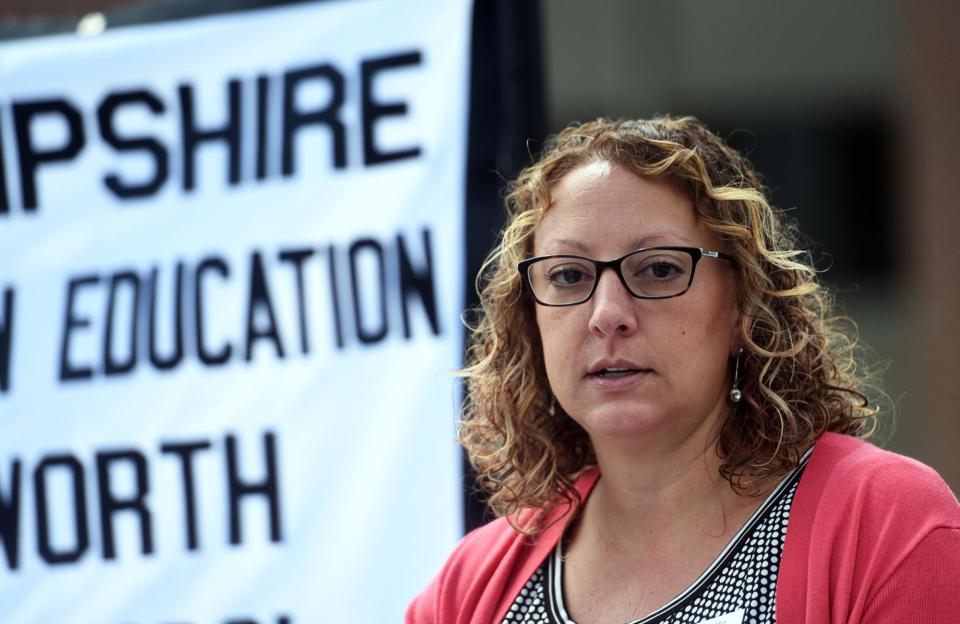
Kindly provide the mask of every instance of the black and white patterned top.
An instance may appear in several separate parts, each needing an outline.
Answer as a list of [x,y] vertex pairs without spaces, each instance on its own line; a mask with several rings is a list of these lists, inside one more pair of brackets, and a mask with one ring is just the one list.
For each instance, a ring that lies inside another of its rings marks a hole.
[[[775,594],[778,571],[793,497],[812,448],[804,454],[798,466],[785,477],[700,577],[670,602],[645,617],[629,624],[708,624],[719,623],[765,624],[775,622]],[[501,624],[575,624],[564,608],[562,584],[563,565],[561,540],[554,552],[535,572],[522,589]]]

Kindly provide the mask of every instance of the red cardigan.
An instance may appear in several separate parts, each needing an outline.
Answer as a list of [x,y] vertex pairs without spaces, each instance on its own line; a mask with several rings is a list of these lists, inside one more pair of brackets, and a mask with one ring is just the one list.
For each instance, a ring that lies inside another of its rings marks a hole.
[[[820,437],[798,486],[792,506],[777,584],[776,617],[778,624],[896,623],[953,624],[960,622],[960,504],[936,472],[915,460],[893,454],[851,437],[829,433]],[[501,518],[466,535],[437,576],[410,606],[405,617],[406,624],[499,624],[524,584],[550,553],[561,535],[570,506],[560,506],[552,511],[549,520],[558,520],[535,539],[519,535]],[[600,474],[592,469],[575,483],[585,500]]]

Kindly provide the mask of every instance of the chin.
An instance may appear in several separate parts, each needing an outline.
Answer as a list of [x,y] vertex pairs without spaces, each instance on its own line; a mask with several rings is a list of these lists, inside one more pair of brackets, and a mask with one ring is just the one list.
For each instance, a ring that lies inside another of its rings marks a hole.
[[663,428],[670,420],[663,409],[651,405],[631,403],[625,404],[617,402],[589,408],[581,412],[582,416],[575,419],[591,437],[597,436],[604,437],[630,437],[649,434]]

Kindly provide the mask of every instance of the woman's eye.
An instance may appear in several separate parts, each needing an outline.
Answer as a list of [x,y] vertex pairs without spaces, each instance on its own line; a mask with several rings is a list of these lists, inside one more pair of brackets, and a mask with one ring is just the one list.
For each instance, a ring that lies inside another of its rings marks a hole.
[[670,262],[664,261],[658,261],[647,264],[640,273],[646,277],[661,280],[673,278],[683,272],[682,268]]
[[586,279],[586,274],[582,269],[573,267],[561,267],[551,270],[547,276],[551,284],[558,286],[571,286],[580,283]]

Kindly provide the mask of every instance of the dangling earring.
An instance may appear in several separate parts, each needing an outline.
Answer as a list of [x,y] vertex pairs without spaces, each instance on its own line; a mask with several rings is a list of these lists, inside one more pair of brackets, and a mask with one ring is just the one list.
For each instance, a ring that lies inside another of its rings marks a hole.
[[738,352],[735,363],[735,373],[732,388],[729,393],[730,402],[737,403],[742,399],[742,391],[738,388],[739,382],[739,370],[740,356],[744,353],[744,349],[741,347]]
[[556,416],[556,401],[555,396],[551,394],[550,403],[548,408],[548,412],[551,417]]

